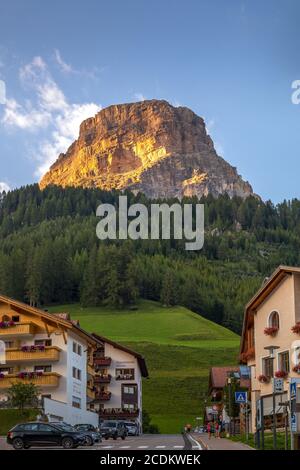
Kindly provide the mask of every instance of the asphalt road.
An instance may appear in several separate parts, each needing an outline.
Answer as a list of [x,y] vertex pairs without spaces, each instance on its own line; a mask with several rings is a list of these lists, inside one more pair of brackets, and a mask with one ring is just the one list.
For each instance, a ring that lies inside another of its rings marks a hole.
[[[201,450],[200,444],[199,444],[190,437],[190,443],[185,442],[181,434],[175,435],[162,434],[156,435],[146,434],[142,436],[134,437],[129,436],[124,441],[120,439],[116,441],[111,439],[107,440],[103,440],[103,442],[90,447],[80,447],[77,449],[86,450],[117,450],[121,451],[130,450],[155,450],[159,451],[170,450],[179,451],[188,448],[194,450]],[[12,446],[6,445],[6,439],[0,436],[0,450],[13,450]],[[53,449],[62,449],[59,447],[50,447]],[[39,449],[43,449],[43,447],[39,447]]]

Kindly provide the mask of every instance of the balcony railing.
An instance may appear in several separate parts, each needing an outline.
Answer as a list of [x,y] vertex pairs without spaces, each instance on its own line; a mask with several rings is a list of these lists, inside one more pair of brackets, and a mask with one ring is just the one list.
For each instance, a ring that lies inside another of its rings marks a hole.
[[14,324],[13,326],[1,327],[0,330],[0,338],[8,337],[25,336],[30,336],[34,334],[35,332],[35,325],[32,323],[20,323],[18,324]]
[[99,416],[104,419],[108,418],[125,419],[137,418],[139,415],[139,409],[134,410],[130,410],[118,408],[106,408],[108,409],[103,409],[99,411]]
[[97,384],[106,383],[110,383],[111,381],[111,375],[109,374],[105,375],[99,375],[94,377],[94,383]]
[[53,362],[58,361],[60,357],[60,353],[61,349],[55,346],[46,347],[42,350],[38,348],[30,350],[26,350],[14,348],[6,350],[6,363],[31,362],[42,362],[44,361],[49,362]]
[[111,397],[111,392],[99,392],[101,393],[96,393],[95,396],[95,400],[98,401],[109,401]]
[[109,357],[95,357],[94,359],[94,363],[96,366],[100,366],[109,367],[111,364],[111,358]]
[[60,374],[53,372],[46,372],[41,375],[36,375],[33,377],[26,377],[22,378],[17,374],[8,374],[1,378],[0,379],[0,389],[5,389],[10,388],[12,384],[19,383],[32,383],[40,387],[57,387],[59,384]]

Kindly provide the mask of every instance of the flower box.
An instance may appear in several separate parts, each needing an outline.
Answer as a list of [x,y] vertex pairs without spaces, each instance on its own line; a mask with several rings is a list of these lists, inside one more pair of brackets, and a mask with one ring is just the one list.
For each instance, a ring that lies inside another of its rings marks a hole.
[[293,367],[293,372],[298,373],[296,374],[300,374],[300,364],[298,364]]
[[15,326],[15,322],[13,321],[1,321],[0,324],[0,328],[2,329],[11,327]]
[[270,380],[270,378],[263,374],[262,374],[258,376],[258,381],[262,383],[268,383]]
[[291,329],[292,332],[296,334],[300,334],[300,322],[297,322]]
[[43,372],[41,371],[36,371],[38,372],[31,371],[33,372],[21,372],[18,374],[18,378],[23,379],[33,379],[37,377],[41,377],[43,374]]
[[278,378],[286,378],[288,376],[288,372],[281,370],[279,370],[275,372],[275,377]]
[[36,345],[30,345],[32,346],[22,346],[21,350],[23,351],[21,352],[28,352],[43,351],[45,350],[45,346],[43,345],[34,346]]
[[278,327],[266,327],[264,330],[264,334],[270,336],[274,336],[276,335],[278,331]]

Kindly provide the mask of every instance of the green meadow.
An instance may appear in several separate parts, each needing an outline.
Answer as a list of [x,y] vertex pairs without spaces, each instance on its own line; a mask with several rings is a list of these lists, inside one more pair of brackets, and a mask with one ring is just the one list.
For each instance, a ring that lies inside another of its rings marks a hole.
[[140,301],[135,310],[115,310],[110,308],[98,307],[83,308],[78,304],[62,305],[48,308],[52,312],[69,312],[73,319],[78,319],[82,327],[90,332],[94,332],[110,338],[130,347],[143,355],[147,362],[150,378],[143,381],[143,406],[151,416],[153,424],[157,424],[161,433],[178,433],[187,422],[196,424],[196,417],[202,417],[208,382],[208,371],[211,366],[221,366],[237,363],[239,340],[238,336],[225,328],[214,323],[182,307],[163,308],[159,303],[150,301]]

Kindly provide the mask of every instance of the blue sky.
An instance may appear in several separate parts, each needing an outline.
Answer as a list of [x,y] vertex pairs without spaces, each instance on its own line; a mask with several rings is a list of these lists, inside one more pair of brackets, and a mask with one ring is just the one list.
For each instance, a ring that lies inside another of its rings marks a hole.
[[205,119],[219,154],[236,167],[241,175],[251,183],[255,191],[264,198],[277,202],[287,198],[299,197],[300,106],[291,103],[292,82],[300,78],[300,34],[299,29],[300,3],[296,0],[187,0],[183,1],[151,0],[96,0],[74,1],[2,0],[0,4],[0,79],[6,84],[6,102],[0,106],[0,185],[14,187],[37,181],[60,151],[64,151],[77,134],[80,121],[110,104],[154,98],[165,99],[176,105],[188,106]]

